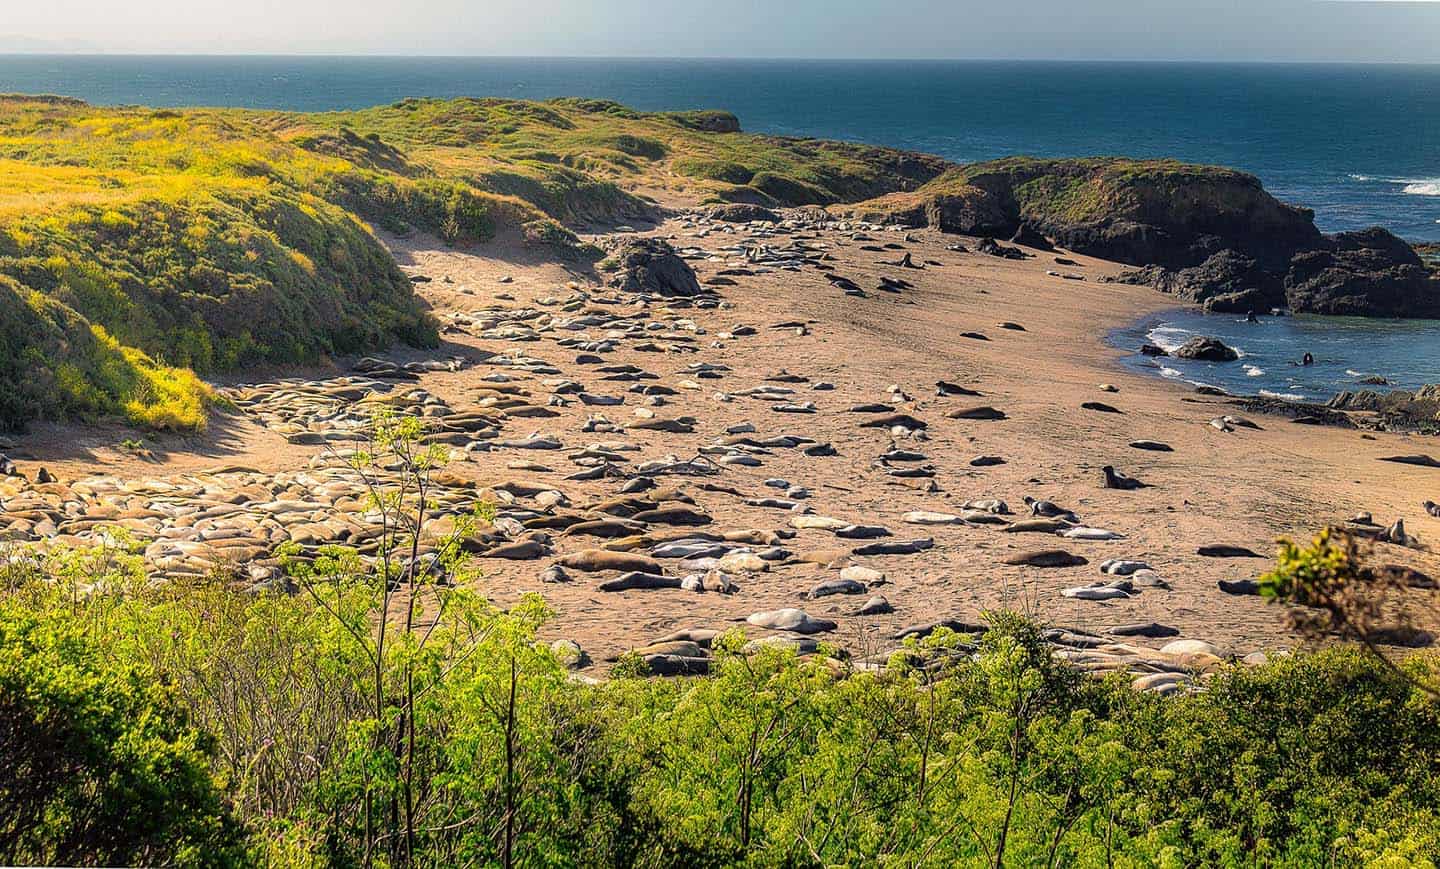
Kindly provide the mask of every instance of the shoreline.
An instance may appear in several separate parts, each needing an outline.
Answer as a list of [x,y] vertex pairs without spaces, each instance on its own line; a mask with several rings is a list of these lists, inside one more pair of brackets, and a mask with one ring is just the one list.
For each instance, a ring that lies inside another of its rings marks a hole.
[[[1383,394],[1415,390],[1440,380],[1440,361],[1416,357],[1408,351],[1413,341],[1428,341],[1430,334],[1440,335],[1440,321],[1421,319],[1395,320],[1307,315],[1263,316],[1257,333],[1237,314],[1205,312],[1197,306],[1174,305],[1139,315],[1123,326],[1107,331],[1102,340],[1123,353],[1118,363],[1127,370],[1196,387],[1212,385],[1237,398],[1274,399],[1304,405],[1324,405],[1341,393],[1365,391]],[[1185,338],[1202,335],[1216,337],[1241,354],[1235,362],[1200,363],[1171,356],[1149,357],[1139,353],[1138,347],[1149,342],[1172,352]],[[1315,368],[1303,368],[1294,359],[1313,349],[1318,359]],[[1156,329],[1168,329],[1176,334],[1162,338],[1154,336]],[[1354,357],[1366,353],[1376,354],[1362,361]],[[1165,367],[1175,371],[1174,375],[1164,374]]]

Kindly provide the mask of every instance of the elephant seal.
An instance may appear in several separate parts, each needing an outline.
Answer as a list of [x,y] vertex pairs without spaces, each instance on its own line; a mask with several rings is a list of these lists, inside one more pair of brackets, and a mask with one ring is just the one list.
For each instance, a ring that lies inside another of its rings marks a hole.
[[976,420],[1003,420],[1008,418],[1004,412],[990,406],[979,406],[973,407],[956,409],[946,414],[946,418],[953,419]]
[[647,573],[660,574],[664,570],[657,560],[636,554],[596,549],[587,549],[565,555],[559,562],[561,566],[586,572],[613,571],[631,572],[636,571]]
[[1134,478],[1128,476],[1118,471],[1112,466],[1107,465],[1101,469],[1104,476],[1103,487],[1108,489],[1127,490],[1135,490],[1149,487],[1148,485]]
[[1078,516],[1074,512],[1047,500],[1038,500],[1029,496],[1024,496],[1022,500],[1030,508],[1032,517],[1062,518],[1075,523],[1079,522]]
[[1027,566],[1049,568],[1070,567],[1088,564],[1088,559],[1060,549],[1049,549],[1023,552],[1006,558],[1004,563],[1016,566]]

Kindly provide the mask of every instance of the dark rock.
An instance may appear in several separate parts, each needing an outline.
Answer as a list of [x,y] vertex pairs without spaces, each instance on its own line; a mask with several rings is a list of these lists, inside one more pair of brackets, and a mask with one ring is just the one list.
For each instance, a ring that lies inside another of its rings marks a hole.
[[1274,299],[1258,289],[1250,289],[1231,293],[1224,293],[1207,298],[1202,305],[1207,313],[1235,313],[1239,314],[1268,309]]
[[1139,352],[1143,355],[1149,357],[1167,357],[1171,354],[1163,348],[1153,344],[1145,343],[1140,348]]
[[647,292],[665,296],[700,296],[703,291],[691,266],[676,254],[671,246],[662,239],[640,237],[626,239],[617,247],[608,259],[614,266],[614,272],[608,284],[612,287],[629,292]]
[[1239,356],[1238,352],[1226,345],[1218,339],[1210,336],[1197,336],[1190,339],[1174,351],[1173,355],[1178,358],[1195,360],[1224,362],[1237,360]]
[[1054,247],[1047,238],[1027,224],[1021,224],[1009,240],[1013,244],[1053,253]]
[[710,208],[705,214],[712,219],[724,222],[745,223],[758,221],[775,223],[781,221],[779,215],[769,209],[759,205],[744,203],[731,203]]
[[1323,314],[1392,317],[1440,317],[1440,282],[1410,246],[1384,229],[1377,227],[1357,232],[1340,233],[1331,238],[1323,249],[1300,252],[1292,260],[1284,281],[1286,301],[1293,311]]

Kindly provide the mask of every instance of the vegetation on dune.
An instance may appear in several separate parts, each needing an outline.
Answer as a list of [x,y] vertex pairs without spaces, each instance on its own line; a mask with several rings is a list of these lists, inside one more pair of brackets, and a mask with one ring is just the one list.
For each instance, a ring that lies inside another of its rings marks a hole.
[[431,346],[438,338],[407,282],[370,228],[429,232],[452,244],[484,242],[505,231],[570,255],[593,256],[563,224],[654,215],[654,203],[637,191],[666,189],[693,199],[745,199],[795,205],[849,200],[917,186],[941,171],[942,161],[876,148],[745,135],[733,117],[721,112],[641,113],[607,101],[411,100],[363,111],[307,114],[249,111],[98,108],[60,97],[0,96],[0,371],[8,390],[0,401],[0,426],[13,427],[35,417],[123,415],[140,424],[189,429],[202,425],[209,393],[195,376],[260,362],[309,361],[401,341]]
[[203,424],[210,391],[190,372],[210,372],[258,362],[306,361],[400,341],[435,344],[436,333],[389,254],[364,224],[326,195],[348,181],[349,164],[312,155],[218,113],[95,109],[67,102],[33,102],[11,99],[0,104],[0,362],[6,390],[0,405],[0,424],[13,426],[38,416],[121,414],[142,425],[190,429]]
[[948,164],[938,158],[860,144],[743,134],[735,117],[723,112],[644,113],[604,100],[562,99],[539,103],[477,97],[457,100],[415,99],[359,111],[280,116],[270,124],[281,137],[322,154],[364,159],[371,168],[387,167],[413,175],[431,174],[464,182],[480,190],[516,196],[555,219],[566,222],[649,214],[653,207],[636,189],[665,189],[697,199],[760,201],[781,206],[849,202],[919,186],[939,174]]
[[[468,524],[494,518],[485,505],[443,534],[428,528],[426,491],[440,454],[419,446],[417,422],[385,417],[351,461],[374,484],[372,508],[384,522],[371,562],[340,546],[286,555],[287,580],[239,595],[225,581],[151,582],[118,531],[96,550],[11,553],[0,576],[0,773],[0,835],[0,862],[364,865],[812,866],[1315,865],[1320,863],[1433,866],[1440,844],[1440,704],[1419,682],[1440,672],[1430,659],[1393,667],[1355,650],[1339,649],[1214,670],[1199,692],[1169,697],[1133,691],[1124,679],[1097,681],[1055,660],[1038,627],[1016,615],[994,612],[980,637],[941,630],[908,644],[882,669],[853,666],[829,649],[803,659],[786,647],[750,646],[738,631],[716,638],[711,676],[648,680],[638,660],[624,660],[606,683],[572,680],[564,657],[536,639],[549,614],[533,596],[500,611],[467,589],[474,574],[459,545]],[[1288,552],[1279,572],[1312,576],[1307,560]],[[1328,553],[1319,553],[1326,577],[1345,573]]]
[[[155,862],[243,828],[250,861],[284,865],[976,865],[1313,865],[1324,862],[1429,865],[1440,852],[1440,706],[1370,657],[1339,650],[1219,672],[1200,694],[1168,698],[1134,692],[1122,681],[1097,682],[1052,663],[1036,629],[1013,617],[998,617],[973,659],[962,636],[933,636],[910,653],[929,665],[866,673],[774,648],[742,654],[743,635],[724,637],[712,676],[685,679],[618,678],[596,686],[575,682],[535,633],[546,613],[537,600],[500,612],[457,592],[447,602],[446,623],[419,647],[414,634],[398,633],[383,657],[378,712],[373,636],[362,645],[353,634],[378,613],[378,592],[340,552],[312,580],[325,596],[242,596],[215,584],[69,599],[28,579],[0,602],[0,637],[41,630],[70,637],[72,656],[134,674],[125,709],[161,691],[214,738],[176,724],[144,743],[160,754],[88,760],[88,745],[116,746],[113,720],[76,716],[47,758],[88,775],[86,764],[184,764],[159,792],[116,790],[114,811],[132,841],[118,843],[67,825],[89,820],[60,784],[46,827],[0,816],[0,830],[18,822],[27,834],[18,842],[0,837],[0,860],[87,863]],[[28,665],[0,680],[34,705],[57,676]],[[70,688],[64,708],[104,705],[112,683],[97,679]],[[27,762],[23,739],[0,744],[0,767]],[[0,793],[0,814],[27,806]]]

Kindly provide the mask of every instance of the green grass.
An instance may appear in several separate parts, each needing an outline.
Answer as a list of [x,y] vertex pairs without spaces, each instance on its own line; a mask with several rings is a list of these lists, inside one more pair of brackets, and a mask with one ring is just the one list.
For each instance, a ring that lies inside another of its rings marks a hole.
[[748,135],[724,112],[641,113],[607,101],[585,100],[413,99],[360,111],[308,114],[241,110],[101,108],[59,97],[0,96],[0,276],[8,280],[0,294],[0,427],[18,427],[32,418],[118,415],[140,425],[192,429],[203,425],[209,392],[195,376],[262,363],[308,362],[403,341],[424,347],[437,343],[435,328],[374,230],[430,233],[453,245],[483,243],[508,232],[567,257],[593,256],[564,225],[654,216],[656,198],[693,202],[740,197],[787,205],[849,201],[919,186],[941,172],[944,161],[879,148]]

